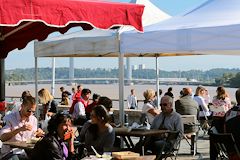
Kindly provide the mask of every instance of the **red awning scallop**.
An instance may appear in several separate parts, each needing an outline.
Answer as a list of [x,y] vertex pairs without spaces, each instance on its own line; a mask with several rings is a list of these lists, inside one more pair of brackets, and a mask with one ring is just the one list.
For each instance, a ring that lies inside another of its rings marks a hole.
[[76,26],[81,26],[84,30],[88,30],[94,28],[108,29],[115,26],[128,25],[135,27],[138,31],[143,31],[141,20],[143,12],[144,6],[135,4],[124,3],[108,2],[93,0],[16,0],[0,0],[0,57],[5,58],[10,51],[17,48],[21,49],[25,47],[27,43],[35,39],[40,40],[45,40],[50,33],[57,31],[64,33],[70,28]]

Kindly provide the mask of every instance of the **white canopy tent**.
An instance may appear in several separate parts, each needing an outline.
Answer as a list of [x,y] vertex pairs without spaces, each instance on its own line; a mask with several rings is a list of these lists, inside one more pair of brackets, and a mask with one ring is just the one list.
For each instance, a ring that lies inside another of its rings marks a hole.
[[[127,31],[133,30],[133,28],[124,26],[118,30],[112,30],[108,31],[102,30],[81,31],[67,35],[65,35],[54,38],[41,42],[35,42],[34,45],[35,50],[34,51],[36,59],[35,64],[36,74],[37,72],[37,57],[119,57],[119,100],[120,120],[123,125],[124,117],[124,96],[123,92],[124,86],[124,67],[123,56],[120,52],[119,39],[119,35]],[[170,16],[155,6],[148,0],[133,0],[132,3],[142,4],[146,6],[145,7],[144,12],[142,18],[142,22],[144,27],[148,26],[166,19],[170,18]],[[36,82],[36,90],[38,88]],[[36,79],[37,81],[37,74]],[[55,79],[55,77],[52,78]]]
[[239,54],[240,50],[240,2],[239,0],[210,0],[200,6],[184,14],[144,28],[144,34],[136,33],[131,31],[122,33],[120,39],[121,43],[120,44],[121,52],[127,55],[144,56],[151,56],[151,54],[166,55],[198,54]]
[[119,44],[117,32],[116,30],[108,30],[92,29],[94,30],[86,31],[80,31],[57,37],[52,38],[45,41],[39,42],[34,43],[35,51],[35,57],[111,57],[118,56],[119,50]]

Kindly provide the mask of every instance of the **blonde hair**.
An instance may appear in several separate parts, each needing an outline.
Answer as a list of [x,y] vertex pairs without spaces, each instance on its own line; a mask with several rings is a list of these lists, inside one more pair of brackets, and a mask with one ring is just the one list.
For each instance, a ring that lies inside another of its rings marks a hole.
[[195,95],[197,95],[197,96],[201,95],[201,92],[206,90],[205,89],[203,86],[198,86],[196,89]]
[[155,91],[152,89],[147,89],[143,94],[143,95],[145,98],[145,100],[149,100],[154,97],[155,97]]
[[47,104],[49,101],[53,100],[54,97],[53,97],[47,89],[43,88],[38,92],[38,95],[41,103],[43,104]]

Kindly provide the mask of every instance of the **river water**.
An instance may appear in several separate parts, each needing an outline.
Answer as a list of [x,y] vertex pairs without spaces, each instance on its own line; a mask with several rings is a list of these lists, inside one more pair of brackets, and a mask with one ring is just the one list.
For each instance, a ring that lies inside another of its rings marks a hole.
[[[106,96],[110,98],[115,100],[119,99],[119,89],[118,84],[83,84],[83,88],[88,88],[94,93],[100,94],[102,96]],[[33,95],[35,95],[35,88],[34,84],[31,84],[27,85],[22,85],[6,86],[6,96],[11,97],[20,97],[22,92],[25,90],[29,90],[32,94]],[[136,95],[139,100],[144,100],[143,93],[146,89],[152,89],[156,90],[156,86],[154,85],[132,85],[130,86],[125,86],[124,89],[124,96],[125,100],[126,98],[130,93],[131,88],[136,90]],[[194,92],[197,87],[197,86],[190,85],[192,86],[182,85],[160,85],[160,87],[163,91],[163,94],[167,91],[168,87],[172,87],[175,100],[177,100],[179,96],[179,93],[183,87],[191,87]],[[62,84],[56,84],[55,87],[55,92],[54,96],[57,98],[61,98],[61,93],[59,89],[62,86],[64,86],[66,90],[71,91],[71,88],[77,86],[70,86]],[[238,88],[226,88],[226,90],[230,96],[231,101],[235,102],[235,93],[237,89]],[[211,98],[216,95],[216,91],[217,87],[215,87],[207,86],[206,89],[208,89]],[[49,84],[39,84],[38,88],[39,90],[42,88],[46,88],[51,91],[51,85]],[[113,105],[114,107],[118,107],[118,102],[114,101]],[[141,108],[143,103],[139,103],[139,108]]]

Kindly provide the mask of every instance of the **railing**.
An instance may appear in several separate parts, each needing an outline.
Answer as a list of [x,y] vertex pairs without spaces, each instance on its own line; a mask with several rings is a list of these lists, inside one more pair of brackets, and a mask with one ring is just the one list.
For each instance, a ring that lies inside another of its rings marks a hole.
[[[17,96],[5,96],[7,102],[8,101],[20,101],[21,97]],[[110,99],[113,101],[113,105],[114,107],[112,108],[118,108],[119,104],[119,99]],[[138,109],[141,109],[143,105],[144,100],[138,100]],[[61,98],[59,97],[54,97],[54,99],[58,102],[62,101],[61,100]],[[124,100],[124,104],[125,102],[124,106],[127,106],[127,100]],[[92,100],[91,98],[90,100]]]

